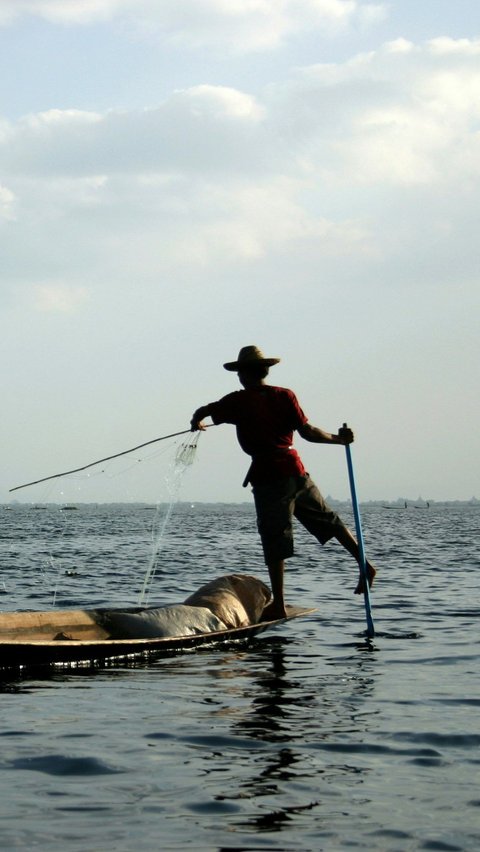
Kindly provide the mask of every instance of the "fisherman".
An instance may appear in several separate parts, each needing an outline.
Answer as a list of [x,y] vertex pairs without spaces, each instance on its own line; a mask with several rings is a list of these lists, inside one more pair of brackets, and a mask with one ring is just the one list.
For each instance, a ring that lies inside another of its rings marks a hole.
[[[264,618],[272,619],[285,617],[284,584],[285,560],[293,555],[293,515],[322,545],[334,537],[361,565],[360,549],[353,535],[340,518],[328,505],[306,471],[299,455],[292,445],[294,430],[308,442],[346,445],[354,441],[353,431],[343,426],[336,435],[309,424],[292,390],[265,384],[270,367],[279,363],[280,358],[266,358],[257,346],[246,346],[241,349],[237,360],[223,365],[226,370],[236,372],[243,389],[229,394],[217,401],[200,407],[194,413],[191,422],[192,431],[205,430],[204,418],[210,416],[214,424],[230,423],[235,425],[240,446],[253,459],[243,485],[251,484],[256,508],[257,523],[272,589],[272,601],[264,612]],[[368,582],[371,587],[376,573],[374,566],[367,560],[366,565]],[[360,594],[364,591],[362,570],[354,593]]]

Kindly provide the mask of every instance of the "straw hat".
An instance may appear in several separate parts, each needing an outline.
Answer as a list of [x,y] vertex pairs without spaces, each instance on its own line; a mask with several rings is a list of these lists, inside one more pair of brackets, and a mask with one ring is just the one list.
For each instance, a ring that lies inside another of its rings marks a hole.
[[263,365],[269,367],[279,363],[280,359],[278,358],[265,358],[261,350],[257,347],[252,345],[244,347],[240,350],[237,361],[228,362],[223,365],[226,370],[239,372],[242,369],[246,369],[254,365]]

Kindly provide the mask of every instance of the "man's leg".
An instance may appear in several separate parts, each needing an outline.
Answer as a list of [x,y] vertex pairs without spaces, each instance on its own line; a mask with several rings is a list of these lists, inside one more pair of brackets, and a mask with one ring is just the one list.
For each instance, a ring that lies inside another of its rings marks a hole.
[[264,610],[262,616],[262,620],[273,620],[279,618],[283,618],[287,615],[285,607],[284,596],[284,580],[285,564],[283,560],[278,560],[267,565],[271,584],[273,600],[267,606]]
[[[339,542],[356,560],[360,567],[361,558],[359,545],[348,528],[344,526],[337,526],[335,533],[335,537]],[[366,568],[369,587],[371,587],[376,574],[376,570],[370,561],[366,560]],[[363,594],[364,588],[364,580],[362,572],[360,572],[358,584],[355,590],[355,594]]]
[[[297,518],[310,533],[315,536],[321,544],[325,544],[329,539],[334,538],[351,554],[360,566],[360,551],[357,541],[338,515],[326,502],[314,482],[307,476],[305,480],[305,487],[297,496],[295,507],[295,514]],[[368,581],[371,587],[376,573],[374,566],[367,560],[366,564]],[[363,594],[363,575],[361,571],[355,593],[356,594]]]
[[272,484],[263,486],[255,486],[253,490],[257,515],[257,523],[262,543],[265,561],[269,574],[272,592],[272,600],[263,611],[262,619],[286,618],[284,595],[285,560],[293,555],[293,541],[292,516],[295,496],[297,489],[297,477],[287,477]]

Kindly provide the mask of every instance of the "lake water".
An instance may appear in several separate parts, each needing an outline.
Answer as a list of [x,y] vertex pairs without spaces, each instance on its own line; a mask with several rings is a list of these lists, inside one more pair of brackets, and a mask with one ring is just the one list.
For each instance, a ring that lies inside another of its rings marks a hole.
[[[1,677],[0,766],[0,849],[97,850],[476,850],[480,848],[479,602],[479,506],[433,506],[426,508],[362,507],[366,550],[380,570],[371,598],[376,634],[374,642],[366,642],[363,599],[353,595],[357,568],[336,543],[321,548],[300,529],[296,534],[297,555],[289,561],[286,581],[288,602],[318,608],[315,614],[275,628],[246,647],[197,651],[138,664]],[[165,510],[131,506],[80,506],[74,512],[18,506],[0,508],[0,604],[3,610],[136,604]],[[179,602],[210,578],[234,571],[254,574],[266,580],[251,505],[178,505],[165,527],[148,604]],[[348,506],[339,511],[353,528]]]

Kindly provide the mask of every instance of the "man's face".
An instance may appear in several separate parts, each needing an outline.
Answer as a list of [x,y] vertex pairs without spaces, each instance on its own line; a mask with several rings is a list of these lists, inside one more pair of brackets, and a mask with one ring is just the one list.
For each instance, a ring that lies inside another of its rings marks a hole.
[[252,387],[259,384],[260,380],[257,373],[255,371],[245,370],[238,370],[238,377],[239,381],[244,388]]

